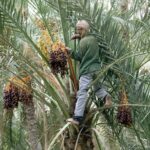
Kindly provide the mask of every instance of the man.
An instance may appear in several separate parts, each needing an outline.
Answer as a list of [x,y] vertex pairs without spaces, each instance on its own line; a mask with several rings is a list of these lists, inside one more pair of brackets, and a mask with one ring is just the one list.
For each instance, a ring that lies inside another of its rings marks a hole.
[[[74,114],[73,118],[69,118],[67,121],[72,123],[78,125],[82,122],[85,108],[88,97],[88,89],[90,84],[94,79],[94,78],[100,70],[100,65],[99,48],[98,43],[95,37],[89,33],[90,27],[87,21],[83,20],[81,20],[77,22],[76,26],[77,34],[76,34],[71,38],[74,39],[80,39],[79,46],[79,50],[77,51],[73,51],[68,49],[69,52],[71,57],[76,60],[80,62],[79,75],[79,89],[77,93],[77,100],[74,112]],[[98,83],[93,86],[94,88],[95,93],[98,98],[103,100],[104,102],[104,106],[106,107],[110,107],[112,104],[111,97],[107,92],[103,86]]]

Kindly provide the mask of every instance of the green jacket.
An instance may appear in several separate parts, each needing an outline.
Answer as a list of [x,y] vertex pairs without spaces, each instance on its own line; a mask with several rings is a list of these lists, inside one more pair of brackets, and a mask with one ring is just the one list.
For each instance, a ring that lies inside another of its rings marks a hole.
[[96,71],[100,70],[101,63],[100,62],[99,52],[99,48],[97,40],[93,35],[88,34],[80,40],[79,44],[78,51],[71,50],[71,57],[74,59],[79,61],[80,62],[79,75],[79,76]]

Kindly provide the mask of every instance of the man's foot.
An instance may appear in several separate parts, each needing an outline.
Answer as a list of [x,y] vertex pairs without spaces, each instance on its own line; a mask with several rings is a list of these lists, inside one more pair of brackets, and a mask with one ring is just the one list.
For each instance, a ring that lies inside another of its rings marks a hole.
[[66,121],[76,125],[79,125],[79,121],[76,120],[72,118],[68,118],[70,119],[66,119],[68,120]]
[[110,95],[107,95],[105,98],[105,102],[104,107],[109,108],[112,106],[112,99]]

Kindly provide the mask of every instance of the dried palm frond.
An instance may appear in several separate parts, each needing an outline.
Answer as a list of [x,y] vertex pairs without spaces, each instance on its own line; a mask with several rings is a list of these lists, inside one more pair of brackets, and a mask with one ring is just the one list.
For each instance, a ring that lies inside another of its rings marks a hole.
[[52,84],[57,90],[60,94],[64,96],[65,95],[63,90],[61,86],[55,76],[51,73],[50,73],[48,77],[48,78]]

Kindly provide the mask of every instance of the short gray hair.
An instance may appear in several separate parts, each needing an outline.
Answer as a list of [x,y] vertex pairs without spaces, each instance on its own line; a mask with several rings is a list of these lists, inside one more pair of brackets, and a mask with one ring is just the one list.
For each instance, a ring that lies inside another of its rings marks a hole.
[[79,20],[76,25],[76,27],[80,27],[87,30],[87,32],[90,28],[90,27],[89,23],[85,20]]

